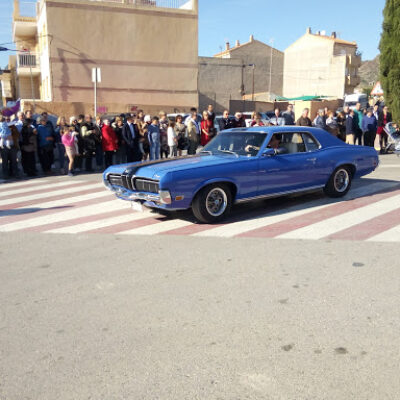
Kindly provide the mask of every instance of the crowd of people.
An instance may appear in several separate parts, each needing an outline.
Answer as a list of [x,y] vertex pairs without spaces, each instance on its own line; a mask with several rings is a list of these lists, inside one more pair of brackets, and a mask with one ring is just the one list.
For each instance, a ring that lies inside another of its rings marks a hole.
[[[281,112],[279,108],[274,109],[274,115],[267,120],[264,120],[261,113],[253,112],[251,118],[250,126],[263,126],[267,125],[282,126],[288,126],[293,125],[315,127],[323,129],[349,144],[356,144],[374,147],[376,135],[379,135],[381,153],[383,153],[387,145],[388,136],[384,129],[385,125],[393,120],[387,106],[380,107],[377,103],[373,107],[362,109],[361,103],[357,103],[353,110],[348,106],[344,106],[342,110],[337,110],[333,111],[328,108],[320,108],[312,121],[310,117],[310,111],[307,107],[303,110],[301,115],[296,121],[292,103],[289,104],[284,112]],[[236,112],[234,118],[229,118],[229,113],[226,109],[220,122],[220,130],[246,126],[242,113]]]
[[38,158],[43,174],[48,175],[54,173],[56,159],[60,173],[72,176],[81,171],[102,171],[110,165],[180,156],[186,151],[189,156],[195,154],[199,146],[205,146],[218,132],[228,129],[248,126],[283,125],[313,126],[321,128],[349,144],[374,146],[376,134],[380,137],[381,150],[386,147],[387,135],[383,128],[393,118],[385,105],[381,110],[378,105],[365,110],[360,109],[362,105],[358,102],[354,110],[345,106],[341,112],[326,109],[320,109],[314,119],[310,119],[310,111],[306,107],[296,121],[292,103],[283,113],[276,107],[274,115],[265,120],[261,113],[253,112],[250,120],[246,122],[244,114],[238,111],[232,117],[227,109],[217,119],[212,104],[199,115],[196,108],[192,108],[189,115],[179,115],[169,118],[165,112],[161,111],[158,116],[146,115],[142,109],[134,113],[122,114],[111,119],[98,116],[94,119],[89,115],[81,115],[68,118],[60,116],[54,126],[45,111],[36,119],[30,110],[17,113],[13,119],[2,117],[0,123],[0,146],[4,178],[21,176],[19,164],[26,175],[32,177],[38,174],[36,163]]
[[373,107],[362,109],[358,102],[353,110],[348,106],[344,106],[342,111],[333,111],[326,108],[318,110],[318,113],[312,122],[308,115],[310,110],[304,109],[301,117],[297,120],[296,124],[303,126],[314,126],[325,130],[349,144],[354,145],[356,144],[374,147],[376,135],[379,135],[380,149],[383,154],[387,145],[388,136],[384,128],[387,123],[392,122],[392,117],[386,105],[381,108],[379,104],[375,104]]

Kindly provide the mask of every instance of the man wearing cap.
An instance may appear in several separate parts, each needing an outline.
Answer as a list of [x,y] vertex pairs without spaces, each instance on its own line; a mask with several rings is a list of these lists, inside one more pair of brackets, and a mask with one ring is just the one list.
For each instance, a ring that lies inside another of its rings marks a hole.
[[126,122],[122,129],[122,136],[127,145],[127,162],[134,162],[142,160],[142,154],[139,148],[139,141],[140,137],[139,130],[137,126],[133,121],[133,115],[127,113],[126,118]]

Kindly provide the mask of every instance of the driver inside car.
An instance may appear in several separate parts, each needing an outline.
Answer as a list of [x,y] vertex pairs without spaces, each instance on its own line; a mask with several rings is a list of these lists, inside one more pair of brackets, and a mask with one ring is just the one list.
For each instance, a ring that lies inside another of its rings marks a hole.
[[[271,148],[275,150],[275,154],[285,154],[288,152],[286,148],[280,146],[282,138],[282,134],[273,134],[272,138],[267,146],[267,148]],[[252,145],[248,145],[244,148],[246,152],[252,154],[258,152],[260,149],[260,147]]]

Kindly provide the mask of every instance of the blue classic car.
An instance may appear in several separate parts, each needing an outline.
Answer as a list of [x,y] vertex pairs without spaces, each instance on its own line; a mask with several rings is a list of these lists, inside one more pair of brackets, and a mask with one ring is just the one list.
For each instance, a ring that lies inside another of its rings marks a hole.
[[191,208],[196,219],[204,223],[213,223],[221,220],[228,215],[233,203],[243,202],[261,198],[274,197],[294,193],[311,191],[322,187],[328,196],[337,197],[344,196],[350,188],[352,179],[371,173],[378,166],[379,158],[374,148],[348,145],[321,129],[304,127],[265,127],[239,128],[223,131],[217,136],[197,155],[177,158],[112,166],[105,171],[103,178],[105,186],[119,198],[131,201],[133,206],[142,205],[152,208],[173,211]]

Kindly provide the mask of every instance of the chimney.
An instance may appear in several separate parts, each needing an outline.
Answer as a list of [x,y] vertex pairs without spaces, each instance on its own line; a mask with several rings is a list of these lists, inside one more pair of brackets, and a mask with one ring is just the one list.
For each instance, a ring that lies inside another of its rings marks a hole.
[[14,9],[13,16],[15,17],[19,17],[20,15],[19,0],[14,0]]
[[306,29],[306,33],[308,34],[311,34],[312,32],[311,27],[309,27]]
[[336,32],[332,32],[331,37],[331,38],[336,39],[337,37],[337,36]]
[[238,40],[236,40],[236,42],[235,46],[238,47],[240,46],[240,41]]
[[250,35],[250,42],[253,42],[254,40],[254,35]]
[[230,43],[228,42],[226,42],[225,50],[229,50],[230,48]]

